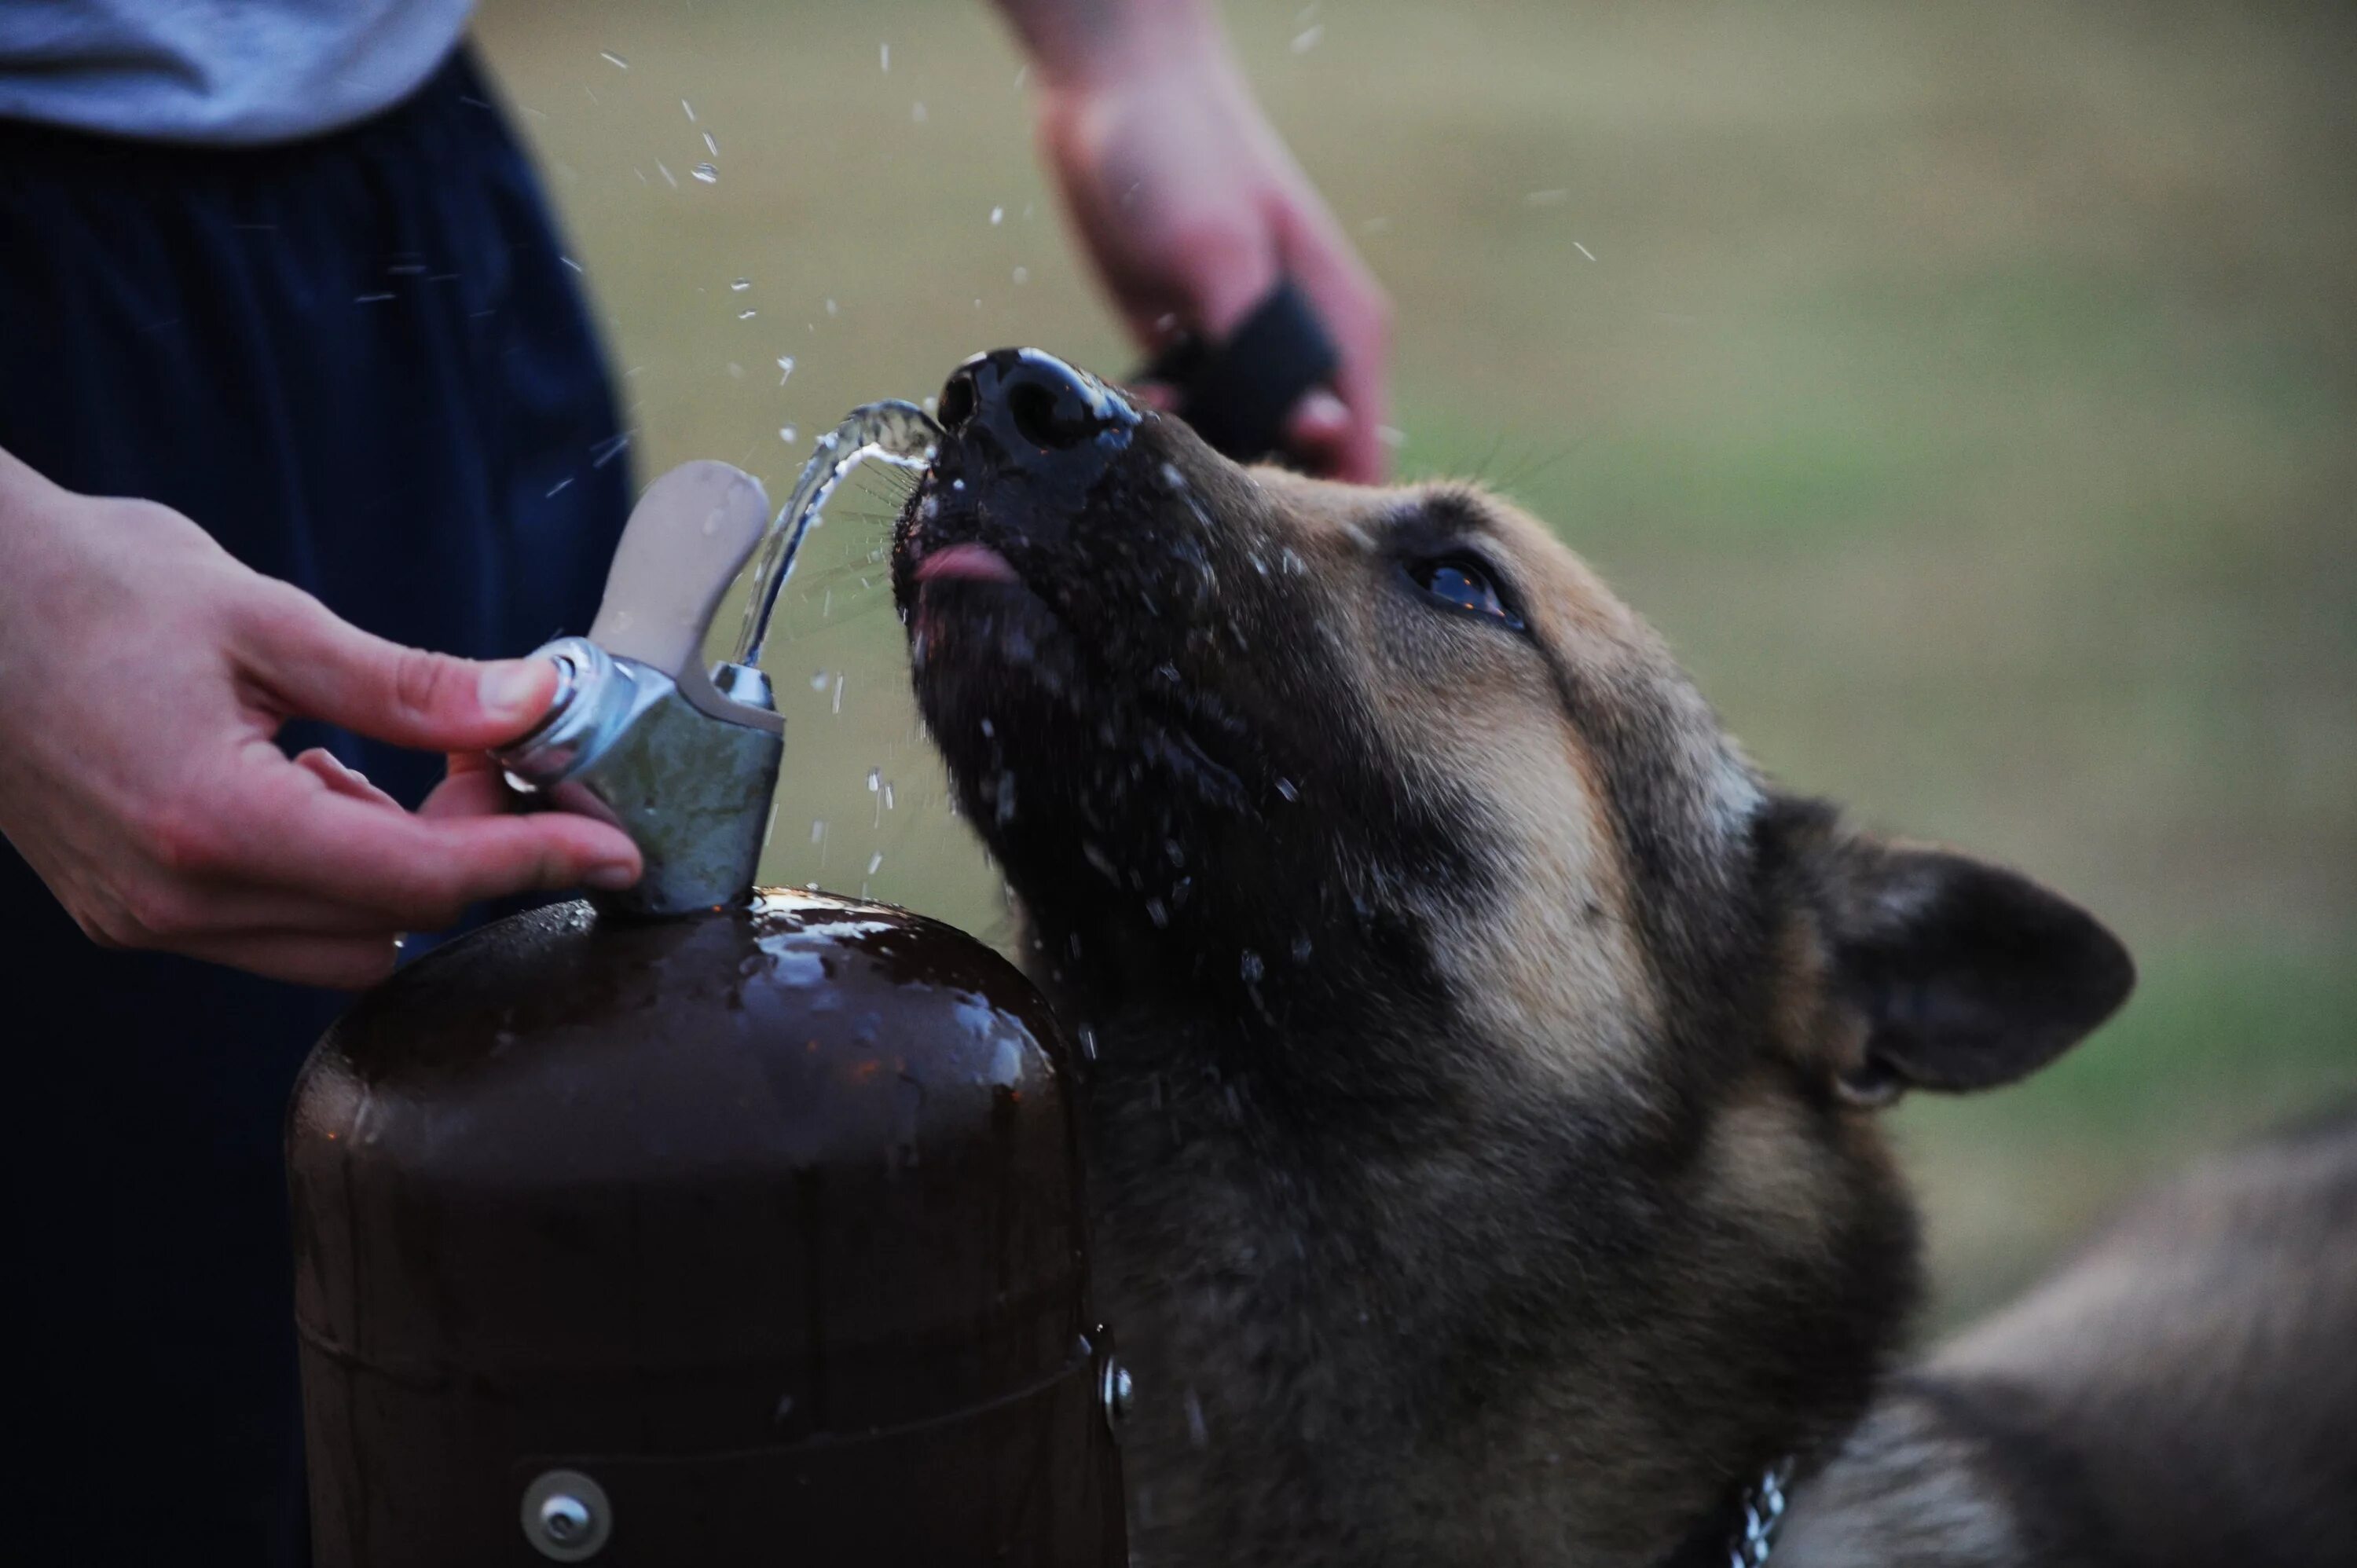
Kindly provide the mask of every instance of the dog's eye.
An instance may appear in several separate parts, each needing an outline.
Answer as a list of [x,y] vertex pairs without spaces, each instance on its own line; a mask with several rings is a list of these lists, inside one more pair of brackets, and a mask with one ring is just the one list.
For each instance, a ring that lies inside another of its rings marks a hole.
[[1469,554],[1458,553],[1407,562],[1407,575],[1423,592],[1458,609],[1492,618],[1512,629],[1523,629],[1523,620],[1507,601],[1484,562]]

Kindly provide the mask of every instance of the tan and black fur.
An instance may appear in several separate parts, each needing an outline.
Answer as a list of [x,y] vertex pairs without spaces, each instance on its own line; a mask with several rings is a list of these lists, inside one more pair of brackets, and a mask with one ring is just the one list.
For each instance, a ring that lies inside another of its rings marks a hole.
[[[2202,1338],[2235,1274],[2169,1219],[2144,1222],[2195,1253],[2175,1273],[2133,1239],[1926,1366],[1891,1370],[1919,1280],[1914,1219],[1874,1115],[1900,1089],[1977,1090],[2034,1070],[2108,1015],[2132,983],[2125,950],[2087,914],[2010,871],[1855,832],[1824,805],[1777,793],[1734,747],[1653,633],[1544,530],[1498,499],[1462,486],[1361,489],[1225,462],[1175,421],[1146,415],[1097,469],[1040,480],[979,427],[953,433],[902,521],[895,570],[926,722],[1028,920],[1034,972],[1085,1040],[1100,1303],[1143,1390],[1125,1452],[1138,1563],[1720,1563],[1734,1498],[1765,1464],[1798,1455],[1797,1505],[1780,1563],[2357,1563],[2357,1394],[2347,1368],[2357,1352],[2357,1142],[2326,1132],[2238,1199],[2205,1189],[2217,1249],[2267,1233],[2278,1186],[2323,1192],[2309,1219],[2279,1220],[2333,1264],[2285,1316]],[[2229,1466],[2233,1441],[2297,1373],[2251,1362],[2338,1338],[2349,1350],[2308,1392],[2344,1446],[2287,1444],[2280,1484],[2231,1487],[2204,1541],[2289,1542],[2277,1555],[2202,1556],[2184,1530],[2145,1530],[2124,1517],[2174,1464]],[[918,562],[954,542],[986,545],[1021,581],[919,581]],[[1501,614],[1438,598],[1422,580],[1451,560],[1491,579]],[[2146,1440],[2176,1444],[2168,1459],[2098,1458]],[[2148,1293],[2104,1268],[2164,1269]]]

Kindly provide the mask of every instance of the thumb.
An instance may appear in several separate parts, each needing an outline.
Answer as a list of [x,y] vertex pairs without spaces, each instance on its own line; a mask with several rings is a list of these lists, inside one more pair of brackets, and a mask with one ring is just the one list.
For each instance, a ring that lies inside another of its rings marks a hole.
[[371,635],[340,619],[307,594],[290,588],[272,595],[246,621],[241,650],[244,672],[284,713],[338,724],[363,736],[412,748],[449,752],[477,750],[514,740],[544,716],[558,685],[557,669],[544,658],[480,662],[404,646]]

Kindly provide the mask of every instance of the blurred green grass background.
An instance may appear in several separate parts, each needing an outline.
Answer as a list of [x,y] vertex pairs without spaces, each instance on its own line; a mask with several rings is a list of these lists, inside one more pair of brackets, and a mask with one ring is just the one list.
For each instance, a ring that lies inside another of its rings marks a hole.
[[[1325,2],[1230,5],[1236,46],[1268,109],[1395,297],[1403,471],[1481,475],[1544,515],[1669,636],[1735,730],[1783,781],[1847,800],[1863,820],[2015,862],[2091,904],[2139,953],[2144,983],[2120,1018],[2036,1081],[1972,1101],[1910,1102],[1897,1122],[1928,1202],[1943,1321],[2009,1293],[2135,1184],[2267,1122],[2357,1087],[2357,13],[2342,5],[2047,3],[1960,5]],[[542,159],[619,366],[641,478],[694,456],[740,462],[781,493],[813,438],[858,401],[926,395],[972,349],[1034,342],[1116,373],[1134,361],[1068,243],[1031,151],[1017,53],[980,4],[489,0],[478,34]],[[766,873],[903,902],[998,940],[1008,931],[999,883],[954,817],[905,689],[905,657],[876,559],[888,493],[840,499],[799,574],[771,662],[790,725],[787,775]]]

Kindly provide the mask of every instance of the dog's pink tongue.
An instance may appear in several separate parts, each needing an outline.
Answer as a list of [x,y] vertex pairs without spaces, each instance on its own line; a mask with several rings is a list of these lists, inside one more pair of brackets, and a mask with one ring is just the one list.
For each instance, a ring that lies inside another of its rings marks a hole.
[[981,544],[969,542],[952,544],[924,555],[915,568],[915,580],[920,583],[940,580],[960,580],[1012,583],[1019,580],[1009,564],[997,552]]

